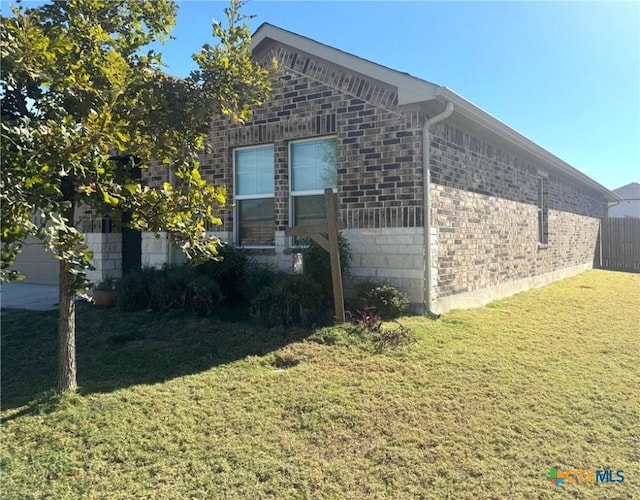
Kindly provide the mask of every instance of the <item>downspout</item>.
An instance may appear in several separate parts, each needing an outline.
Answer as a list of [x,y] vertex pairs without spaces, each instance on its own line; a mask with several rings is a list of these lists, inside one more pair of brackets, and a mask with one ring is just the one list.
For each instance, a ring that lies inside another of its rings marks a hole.
[[[629,200],[622,199],[621,201],[615,202],[611,205],[610,206],[607,201],[607,210],[606,216],[609,217],[609,210],[619,205],[624,201],[628,201]],[[631,200],[633,200],[632,198]]]
[[433,318],[439,318],[440,315],[432,310],[431,290],[432,286],[432,261],[431,238],[431,205],[430,201],[431,197],[430,190],[430,128],[434,125],[446,119],[452,114],[454,107],[453,103],[448,100],[445,110],[441,113],[427,120],[424,125],[422,130],[423,142],[423,206],[424,240],[425,249],[424,256],[424,306],[426,314]]

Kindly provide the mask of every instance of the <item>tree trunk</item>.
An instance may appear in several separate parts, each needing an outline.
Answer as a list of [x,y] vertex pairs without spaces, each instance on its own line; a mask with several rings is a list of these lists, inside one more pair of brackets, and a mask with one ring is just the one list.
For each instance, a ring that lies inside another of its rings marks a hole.
[[[74,284],[75,278],[71,271],[71,266],[66,262],[61,260],[59,278],[59,298],[58,345],[57,392],[73,391],[77,389],[76,371],[75,320],[75,289]],[[75,214],[73,197],[74,189],[73,182],[68,177],[63,178],[62,189],[64,198],[72,202],[69,209],[65,211],[64,216],[69,220],[68,225],[73,225],[75,221]]]
[[76,371],[75,323],[75,295],[72,284],[74,277],[69,271],[69,265],[61,260],[60,265],[59,288],[59,312],[58,335],[58,354],[57,387],[57,392],[72,391],[77,390]]

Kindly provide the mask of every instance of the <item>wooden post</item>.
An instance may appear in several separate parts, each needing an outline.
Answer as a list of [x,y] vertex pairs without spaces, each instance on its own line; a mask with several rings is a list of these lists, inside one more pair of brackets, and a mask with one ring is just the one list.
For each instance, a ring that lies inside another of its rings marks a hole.
[[345,322],[344,302],[342,280],[339,248],[337,222],[336,203],[335,196],[331,188],[326,188],[324,193],[325,201],[325,209],[327,224],[327,231],[331,268],[332,280],[332,284],[334,299],[335,316],[337,322]]
[[[326,217],[325,222],[293,227],[285,229],[286,236],[305,236],[309,237],[329,253],[330,257],[333,297],[334,295],[334,303],[335,321],[340,322],[345,322],[344,300],[342,282],[338,236],[338,228],[336,202],[335,196],[331,188],[326,188],[324,192]],[[323,234],[327,234],[326,238]]]

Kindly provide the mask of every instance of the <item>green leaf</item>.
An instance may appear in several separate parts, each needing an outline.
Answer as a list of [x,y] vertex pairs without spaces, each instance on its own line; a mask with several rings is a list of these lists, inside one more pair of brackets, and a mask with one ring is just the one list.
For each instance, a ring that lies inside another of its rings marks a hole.
[[116,131],[115,134],[118,139],[122,142],[125,143],[130,141],[130,137],[128,133],[123,132],[119,131]]
[[106,204],[114,206],[117,206],[119,203],[119,199],[113,196],[107,192],[103,190],[103,200]]

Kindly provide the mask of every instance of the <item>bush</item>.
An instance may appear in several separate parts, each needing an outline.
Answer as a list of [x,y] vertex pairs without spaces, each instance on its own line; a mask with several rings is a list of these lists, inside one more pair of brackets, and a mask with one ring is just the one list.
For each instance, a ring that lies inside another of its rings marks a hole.
[[[304,241],[309,245],[303,250],[304,268],[304,274],[308,276],[321,286],[323,292],[327,295],[331,295],[332,291],[332,278],[330,260],[330,255],[325,249],[312,240]],[[342,275],[343,279],[349,275],[352,259],[352,252],[348,240],[340,233],[338,233],[338,242]]]
[[120,283],[118,291],[118,299],[121,310],[130,311],[148,309],[161,311],[176,310],[188,312],[193,312],[204,315],[210,315],[216,310],[223,297],[219,284],[213,277],[201,273],[198,268],[188,265],[168,267],[162,269],[146,268],[140,271],[125,274]]
[[323,292],[319,284],[308,277],[303,275],[284,275],[271,285],[262,289],[251,303],[250,313],[252,317],[269,326],[278,326],[294,324],[301,324],[310,325],[314,319],[323,314]]
[[265,288],[274,284],[281,274],[272,267],[249,259],[243,250],[232,246],[225,246],[220,249],[220,260],[212,260],[198,265],[166,266],[161,269],[145,268],[140,271],[125,274],[119,287],[119,303],[121,310],[126,311],[149,309],[162,311],[175,310],[210,315],[218,309],[222,301],[233,309],[237,306],[248,307],[253,299]]
[[139,271],[124,274],[118,285],[118,304],[121,310],[126,311],[132,311],[148,309],[152,307],[153,299],[153,292],[157,278],[156,274],[160,271],[153,268],[144,268]]
[[198,273],[204,274],[214,279],[218,284],[223,295],[228,303],[235,304],[243,301],[242,292],[240,288],[241,280],[246,271],[246,267],[250,261],[244,250],[230,245],[225,245],[219,248],[219,254],[220,260],[211,260],[201,264],[196,267]]
[[369,281],[363,281],[356,287],[356,296],[364,302],[363,308],[371,308],[385,321],[393,319],[403,315],[407,311],[409,304],[409,299],[407,295],[394,286],[387,284],[380,284]]
[[238,285],[238,289],[243,303],[249,305],[258,295],[263,289],[272,285],[277,281],[283,278],[283,272],[276,270],[273,265],[261,263],[251,259],[247,263]]
[[186,289],[186,310],[202,315],[206,316],[210,315],[216,311],[224,296],[218,282],[206,275],[199,275],[189,282]]
[[167,266],[156,272],[155,279],[151,293],[151,302],[149,308],[155,310],[163,311],[170,310],[175,310],[184,311],[187,306],[187,289],[193,275],[193,270],[189,265],[183,266]]

